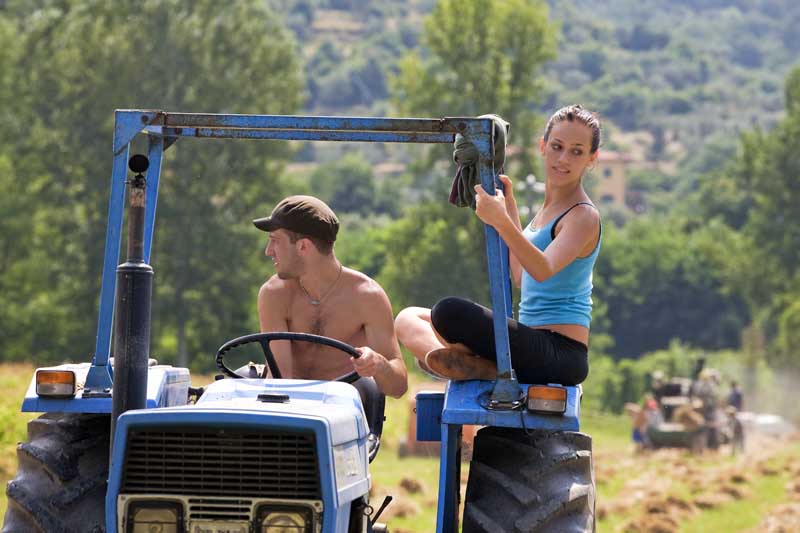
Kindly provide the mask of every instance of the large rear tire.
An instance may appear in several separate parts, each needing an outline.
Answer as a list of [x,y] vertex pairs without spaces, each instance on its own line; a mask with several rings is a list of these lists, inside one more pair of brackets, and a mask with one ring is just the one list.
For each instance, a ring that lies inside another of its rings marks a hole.
[[536,532],[578,532],[595,531],[595,484],[592,465],[591,438],[583,433],[537,431],[531,432],[510,428],[488,427],[477,431],[466,493],[463,526],[463,533]]
[[19,465],[16,477],[7,484],[8,505],[2,529],[2,533],[29,533],[33,532],[56,533],[86,532],[97,533],[105,531],[105,496],[108,476],[110,415],[64,413],[48,413],[28,423],[28,441],[18,445],[17,452]]

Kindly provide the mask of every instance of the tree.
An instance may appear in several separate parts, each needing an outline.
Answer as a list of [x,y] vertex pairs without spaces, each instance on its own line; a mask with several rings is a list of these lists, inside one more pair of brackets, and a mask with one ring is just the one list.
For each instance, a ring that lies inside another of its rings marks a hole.
[[401,114],[416,116],[473,116],[488,113],[500,114],[513,125],[511,142],[523,148],[520,159],[522,176],[533,171],[533,165],[529,151],[539,139],[534,137],[535,114],[531,109],[541,99],[542,83],[537,74],[541,66],[555,55],[556,25],[548,20],[547,4],[539,0],[440,0],[426,21],[422,40],[424,52],[411,51],[400,60],[398,74],[390,79],[393,100]]
[[[530,150],[536,143],[533,132],[535,113],[531,110],[541,97],[542,85],[536,74],[543,63],[555,55],[556,26],[549,22],[545,2],[525,0],[441,0],[426,21],[422,38],[423,52],[411,51],[400,60],[398,73],[390,79],[392,98],[400,114],[407,116],[474,116],[487,113],[499,114],[512,123],[511,142],[523,148],[520,159],[521,175],[531,172],[533,167]],[[487,268],[482,225],[470,210],[453,208],[444,201],[446,180],[440,179],[433,185],[425,183],[422,187],[423,198],[426,190],[442,194],[431,202],[409,209],[401,220],[384,228],[387,257],[378,278],[391,295],[396,310],[408,305],[431,305],[443,296],[456,295],[474,299],[489,306]],[[421,173],[425,171],[420,164],[416,170]]]
[[596,42],[590,46],[582,47],[578,53],[579,66],[581,71],[589,75],[592,80],[596,80],[604,75],[607,62],[607,53],[601,48],[597,47]]
[[797,324],[797,310],[793,303],[800,295],[800,213],[797,208],[800,197],[800,122],[800,66],[787,77],[785,93],[787,116],[771,131],[764,136],[764,142],[756,147],[751,171],[752,203],[744,230],[751,248],[752,267],[750,273],[759,272],[744,283],[753,297],[753,306],[768,310],[769,321],[776,326],[777,348],[771,356],[800,368],[800,357],[797,353],[796,336],[792,328]]
[[779,313],[777,321],[777,332],[776,340],[777,354],[771,358],[774,362],[788,366],[797,367],[799,362],[796,359],[797,347],[800,346],[800,300],[796,299],[797,292],[795,292],[795,298],[791,301],[786,302],[786,306]]
[[[302,85],[292,42],[272,14],[257,0],[237,2],[222,10],[211,0],[187,3],[174,0],[105,2],[68,0],[40,2],[41,7],[19,5],[11,22],[20,30],[19,52],[10,65],[16,75],[12,85],[19,127],[11,143],[17,156],[16,175],[38,190],[32,239],[44,247],[51,260],[38,265],[48,283],[40,283],[34,292],[60,313],[55,334],[51,315],[36,316],[29,325],[39,343],[28,350],[47,348],[41,357],[85,359],[94,344],[111,156],[112,121],[114,108],[155,108],[173,111],[288,114],[298,109]],[[258,255],[258,235],[248,227],[248,219],[262,214],[281,192],[276,183],[277,163],[286,153],[285,144],[181,140],[165,154],[152,262],[156,271],[154,306],[154,355],[163,356],[177,352],[180,364],[186,363],[189,353],[209,353],[226,338],[255,328],[255,292],[259,283],[255,262],[247,259]]]
[[367,217],[372,214],[381,215],[395,215],[399,211],[400,191],[395,178],[379,178],[374,175],[371,164],[356,152],[350,152],[338,160],[319,166],[312,174],[309,180],[310,189],[318,196],[324,199],[337,214],[352,213]]
[[444,296],[454,295],[469,298],[489,306],[488,294],[487,261],[482,238],[476,238],[483,233],[482,225],[470,210],[456,208],[443,202],[417,205],[407,211],[403,218],[386,226],[376,237],[384,251],[384,262],[377,279],[391,296],[393,305],[396,311],[410,305],[431,306]]
[[595,297],[606,306],[606,322],[597,324],[592,333],[610,333],[615,340],[615,346],[610,352],[617,357],[638,357],[644,353],[666,348],[673,338],[707,350],[738,346],[741,330],[749,320],[747,308],[739,295],[726,290],[726,272],[718,265],[729,258],[725,253],[729,234],[721,224],[713,223],[703,228],[693,228],[679,218],[646,217],[633,220],[620,230],[604,225],[603,247],[595,271]]
[[[0,118],[6,126],[0,130],[0,189],[3,193],[0,197],[0,288],[0,345],[4,359],[19,359],[29,356],[35,335],[30,328],[31,314],[41,307],[41,298],[37,298],[35,286],[45,284],[47,278],[41,275],[37,266],[47,259],[37,246],[44,243],[37,243],[30,238],[37,223],[33,198],[39,189],[38,185],[20,175],[16,169],[13,143],[19,118],[14,107],[11,103],[14,99],[13,84],[15,78],[12,66],[19,51],[19,42],[16,36],[16,29],[10,20],[0,17],[0,103]],[[49,320],[56,328],[58,322],[52,314],[44,319]]]
[[797,116],[800,112],[800,66],[791,71],[787,77],[785,84],[785,106],[788,113],[792,116]]
[[662,49],[668,45],[671,36],[666,32],[660,32],[649,28],[641,24],[635,24],[632,30],[619,30],[617,36],[622,47],[630,50],[639,51],[647,51],[655,49]]
[[377,188],[371,167],[368,162],[355,153],[349,153],[339,160],[319,167],[315,170],[310,179],[311,188],[316,194],[325,199],[332,209],[338,213],[342,212],[359,213],[365,215],[373,212],[377,201]]
[[[800,217],[795,206],[800,200],[800,157],[798,153],[800,142],[800,67],[788,74],[785,85],[785,104],[787,116],[768,132],[758,128],[740,135],[738,149],[731,161],[722,169],[703,176],[687,210],[699,226],[715,220],[727,228],[727,238],[717,238],[716,263],[725,291],[740,298],[746,303],[751,321],[743,337],[767,335],[769,346],[764,352],[770,360],[783,366],[800,366],[795,328],[798,316],[796,302],[800,293],[800,271],[797,266],[800,259]],[[754,362],[762,351],[745,347],[745,352]]]
[[[751,181],[754,204],[748,218],[747,228],[761,252],[775,259],[788,279],[796,272],[800,259],[800,212],[797,208],[800,197],[800,108],[800,84],[796,81],[800,76],[800,67],[788,78],[786,100],[787,116],[766,136],[757,153]],[[775,231],[777,223],[781,231]]]

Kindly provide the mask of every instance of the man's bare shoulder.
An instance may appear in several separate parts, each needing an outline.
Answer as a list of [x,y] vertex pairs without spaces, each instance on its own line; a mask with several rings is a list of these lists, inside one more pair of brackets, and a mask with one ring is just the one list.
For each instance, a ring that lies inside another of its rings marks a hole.
[[387,295],[379,283],[367,275],[355,270],[349,269],[351,274],[350,290],[351,308],[354,314],[353,316],[366,323],[382,322],[386,320],[393,320],[391,304]]
[[378,303],[388,299],[385,292],[378,282],[360,271],[347,268],[347,273],[350,280],[349,286],[350,286],[354,296],[362,300],[362,302],[371,302]]
[[293,288],[288,280],[284,280],[273,274],[261,287],[258,296],[259,301],[268,301],[274,305],[288,302],[293,292]]

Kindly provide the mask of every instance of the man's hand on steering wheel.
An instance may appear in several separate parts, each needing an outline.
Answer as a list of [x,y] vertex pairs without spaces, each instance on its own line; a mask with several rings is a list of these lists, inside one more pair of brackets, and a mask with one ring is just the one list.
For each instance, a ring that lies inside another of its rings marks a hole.
[[356,351],[361,354],[361,357],[357,358],[351,356],[351,361],[356,372],[361,376],[368,376],[373,377],[386,371],[389,364],[387,360],[380,354],[371,349],[370,347],[355,347]]
[[[292,332],[270,332],[246,335],[229,341],[219,348],[215,356],[216,365],[226,377],[237,378],[245,378],[226,366],[224,358],[225,354],[233,348],[249,344],[259,344],[265,357],[267,365],[261,378],[266,377],[268,368],[271,372],[273,377],[280,378],[281,374],[274,356],[270,347],[270,342],[277,340],[286,340],[308,342],[328,346],[339,350],[351,356],[351,360],[361,358],[361,353],[350,345],[334,339],[317,335]],[[359,378],[359,372],[352,372],[338,377],[330,381],[339,381],[351,384]]]

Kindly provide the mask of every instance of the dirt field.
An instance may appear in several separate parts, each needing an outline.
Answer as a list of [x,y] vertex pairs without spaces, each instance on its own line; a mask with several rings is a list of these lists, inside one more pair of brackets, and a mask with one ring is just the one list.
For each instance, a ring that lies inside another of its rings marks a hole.
[[[593,437],[595,474],[597,482],[597,531],[602,532],[779,532],[800,532],[800,436],[775,437],[748,433],[745,452],[734,456],[728,446],[694,455],[686,450],[666,449],[636,454],[629,440],[630,424],[626,417],[584,411],[582,418],[582,429]],[[389,493],[396,498],[383,515],[395,533],[427,532],[435,530],[435,512],[437,500],[438,456],[436,451],[424,450],[420,457],[402,457],[397,444],[407,437],[408,416],[412,408],[409,397],[399,400],[390,400],[387,412],[389,433],[384,434],[385,449],[373,465],[374,500],[378,502]],[[462,498],[466,485],[468,466],[465,462],[462,468]],[[416,383],[415,389],[433,388],[434,384]]]
[[800,441],[796,435],[778,438],[750,434],[745,452],[732,457],[729,447],[694,455],[684,450],[666,449],[622,456],[619,451],[595,453],[595,467],[599,495],[597,509],[600,531],[644,532],[666,533],[692,531],[800,532]]

